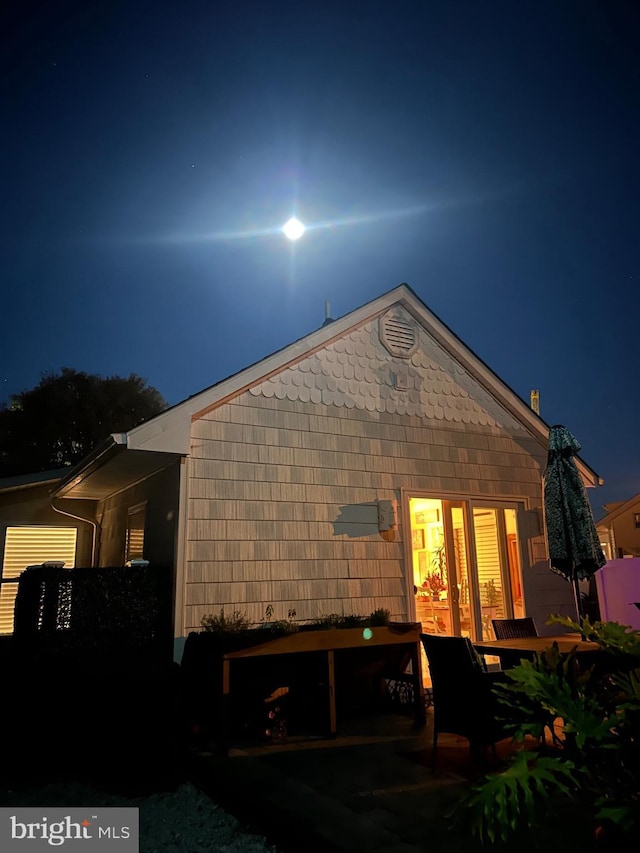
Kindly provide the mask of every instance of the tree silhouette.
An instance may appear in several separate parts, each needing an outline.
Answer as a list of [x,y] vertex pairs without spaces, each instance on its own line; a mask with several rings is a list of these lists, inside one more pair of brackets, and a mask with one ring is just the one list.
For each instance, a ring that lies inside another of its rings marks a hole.
[[160,393],[138,375],[103,377],[63,367],[60,373],[46,373],[35,388],[12,396],[10,403],[0,408],[0,476],[10,476],[72,466],[103,441],[110,433],[127,431],[164,410],[167,404]]

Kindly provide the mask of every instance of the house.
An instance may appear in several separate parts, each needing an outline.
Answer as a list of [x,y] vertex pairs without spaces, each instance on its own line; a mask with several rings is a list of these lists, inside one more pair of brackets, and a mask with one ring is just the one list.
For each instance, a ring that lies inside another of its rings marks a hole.
[[[546,462],[548,425],[422,303],[410,288],[403,284],[124,434],[115,434],[51,486],[52,505],[78,519],[78,531],[92,530],[93,566],[108,566],[141,556],[155,564],[172,564],[175,572],[174,629],[177,639],[200,627],[202,617],[212,613],[240,611],[257,623],[270,605],[277,620],[295,609],[297,619],[308,620],[335,613],[364,615],[385,608],[395,620],[421,620],[426,631],[491,636],[490,618],[532,615],[542,630],[550,612],[575,613],[571,586],[549,570],[542,524],[542,475]],[[602,482],[586,462],[577,461],[586,486]]]
[[607,513],[596,525],[606,556],[610,559],[629,557],[640,557],[640,493],[625,501],[605,504],[604,508]]
[[18,585],[15,581],[26,566],[41,563],[47,560],[62,561],[66,567],[92,564],[92,551],[95,540],[93,523],[84,519],[90,516],[94,506],[82,502],[68,506],[70,511],[76,510],[81,513],[82,519],[55,507],[57,502],[51,499],[51,491],[67,472],[68,468],[52,471],[0,479],[0,519],[1,577],[4,582],[0,586],[0,635],[11,633],[13,628],[13,607]]

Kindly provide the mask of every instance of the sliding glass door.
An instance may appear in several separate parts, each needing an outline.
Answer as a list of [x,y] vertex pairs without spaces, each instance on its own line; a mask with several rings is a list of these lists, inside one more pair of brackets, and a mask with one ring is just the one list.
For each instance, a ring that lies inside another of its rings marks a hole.
[[517,525],[517,504],[443,499],[417,496],[409,498],[409,513],[411,529],[411,557],[416,616],[426,633],[462,635],[478,639],[493,638],[491,619],[524,616],[519,543]]

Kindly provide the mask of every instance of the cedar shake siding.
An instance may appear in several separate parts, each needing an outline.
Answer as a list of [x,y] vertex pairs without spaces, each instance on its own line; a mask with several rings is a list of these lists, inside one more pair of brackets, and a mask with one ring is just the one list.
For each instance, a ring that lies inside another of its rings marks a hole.
[[[411,573],[406,569],[402,524],[394,542],[383,541],[377,529],[377,501],[397,498],[402,521],[402,490],[438,496],[515,500],[523,504],[519,518],[526,611],[538,619],[556,609],[564,594],[563,582],[549,571],[538,515],[530,510],[541,506],[541,480],[547,449],[399,305],[380,318],[374,318],[193,419],[189,465],[185,611],[185,631],[199,629],[201,617],[211,612],[240,610],[258,622],[270,603],[277,619],[295,607],[298,619],[311,619],[331,613],[367,614],[383,606],[396,619],[414,618]],[[381,341],[390,328],[411,329],[394,353]],[[571,606],[571,589],[566,584],[567,602]]]

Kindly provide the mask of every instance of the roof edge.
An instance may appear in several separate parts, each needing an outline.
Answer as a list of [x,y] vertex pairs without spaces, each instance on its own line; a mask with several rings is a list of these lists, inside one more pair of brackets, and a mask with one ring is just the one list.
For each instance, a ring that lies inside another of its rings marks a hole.
[[0,479],[0,493],[20,490],[28,488],[32,488],[56,482],[61,479],[71,470],[68,466],[64,468],[41,472],[36,472],[4,478]]
[[623,502],[614,510],[602,517],[596,524],[599,525],[606,525],[617,518],[618,516],[623,514],[633,507],[636,504],[640,503],[640,493],[637,494]]
[[52,497],[64,497],[64,492],[69,491],[76,485],[88,477],[110,458],[126,449],[127,445],[127,433],[113,433],[78,463],[61,481],[52,491]]
[[[245,368],[186,399],[146,422],[135,427],[126,434],[127,448],[134,449],[189,454],[190,422],[271,375],[344,334],[351,328],[378,316],[395,304],[402,304],[451,355],[482,385],[546,448],[550,426],[506,383],[431,310],[408,284],[403,282],[381,295]],[[605,482],[581,457],[575,456],[576,463],[588,487],[601,485]]]
[[[127,433],[129,449],[154,449],[185,454],[189,452],[190,422],[230,398],[236,396],[274,372],[281,370],[289,364],[304,357],[311,351],[325,345],[352,327],[383,312],[406,296],[418,299],[408,285],[403,283],[353,311],[324,325],[292,343],[188,398],[150,420],[133,428]],[[178,424],[182,420],[182,429]]]

